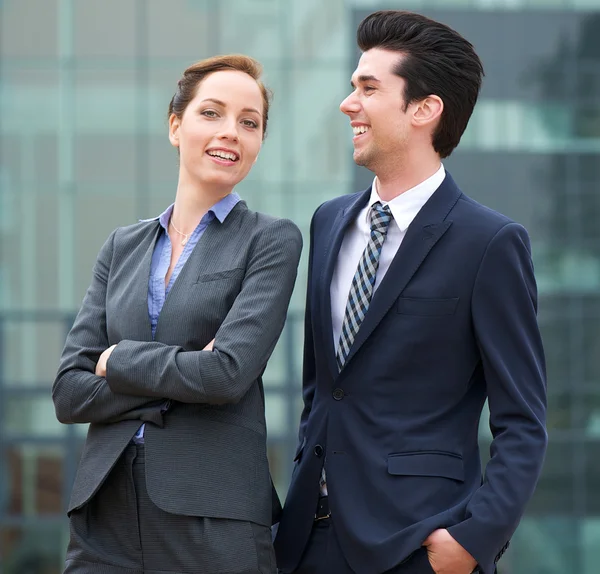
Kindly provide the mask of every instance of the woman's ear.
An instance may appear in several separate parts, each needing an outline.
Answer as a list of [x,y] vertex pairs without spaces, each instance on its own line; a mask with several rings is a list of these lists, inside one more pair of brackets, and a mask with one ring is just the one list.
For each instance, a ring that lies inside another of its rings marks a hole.
[[179,117],[176,114],[172,113],[169,118],[169,139],[171,143],[174,147],[179,147],[179,130],[181,122]]

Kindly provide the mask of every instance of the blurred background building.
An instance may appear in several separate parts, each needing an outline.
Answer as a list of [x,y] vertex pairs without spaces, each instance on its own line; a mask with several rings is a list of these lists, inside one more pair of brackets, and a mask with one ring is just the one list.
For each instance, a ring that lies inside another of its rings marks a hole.
[[[68,536],[64,512],[86,428],[58,424],[49,393],[64,339],[89,282],[96,253],[112,229],[159,214],[174,198],[178,159],[167,138],[166,109],[181,73],[191,62],[218,53],[242,51],[261,60],[275,97],[269,134],[257,166],[238,190],[253,209],[294,219],[307,237],[312,211],[324,200],[368,186],[372,176],[352,163],[350,126],[337,107],[349,91],[349,79],[357,61],[354,32],[363,15],[380,8],[414,9],[450,24],[472,41],[482,57],[487,74],[480,102],[459,148],[445,164],[466,193],[524,224],[531,234],[540,293],[540,318],[548,361],[550,446],[540,486],[501,566],[500,574],[597,574],[600,541],[600,45],[600,0],[0,0],[0,574],[59,574]],[[265,375],[272,470],[282,499],[289,480],[301,402],[300,389],[303,310],[307,252],[306,248],[286,328]],[[485,417],[481,423],[482,455],[486,457],[490,435]]]

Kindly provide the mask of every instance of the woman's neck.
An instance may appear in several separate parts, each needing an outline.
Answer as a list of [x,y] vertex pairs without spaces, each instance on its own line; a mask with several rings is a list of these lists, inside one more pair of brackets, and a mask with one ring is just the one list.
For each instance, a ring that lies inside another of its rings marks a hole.
[[209,209],[230,193],[231,189],[216,188],[208,189],[198,189],[198,187],[185,186],[180,183],[177,190],[173,211],[171,216],[171,220],[180,231],[186,234],[191,234]]

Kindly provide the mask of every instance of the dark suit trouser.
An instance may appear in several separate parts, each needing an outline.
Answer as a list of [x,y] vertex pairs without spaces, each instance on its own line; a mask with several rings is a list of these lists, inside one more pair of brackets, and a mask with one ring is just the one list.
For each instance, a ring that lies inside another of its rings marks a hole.
[[[314,522],[310,537],[298,568],[292,574],[360,574],[351,569],[344,557],[333,526],[330,519],[326,519]],[[425,548],[420,548],[401,564],[382,574],[435,574],[429,562]]]
[[[151,502],[146,489],[143,446],[130,445],[126,450],[94,497],[83,507],[70,514],[71,537],[67,553],[65,574],[276,574],[270,529],[250,522],[176,515],[165,512]],[[198,489],[203,480],[199,476]],[[174,468],[164,472],[177,472]]]

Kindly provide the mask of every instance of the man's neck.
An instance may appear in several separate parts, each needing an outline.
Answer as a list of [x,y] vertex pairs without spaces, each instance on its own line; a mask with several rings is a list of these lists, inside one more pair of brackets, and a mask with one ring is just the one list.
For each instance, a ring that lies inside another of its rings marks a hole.
[[436,156],[427,161],[416,162],[411,165],[408,162],[401,166],[396,165],[393,170],[377,170],[375,173],[377,177],[377,191],[380,198],[385,201],[389,201],[422,183],[434,175],[440,168],[441,164],[440,157]]

